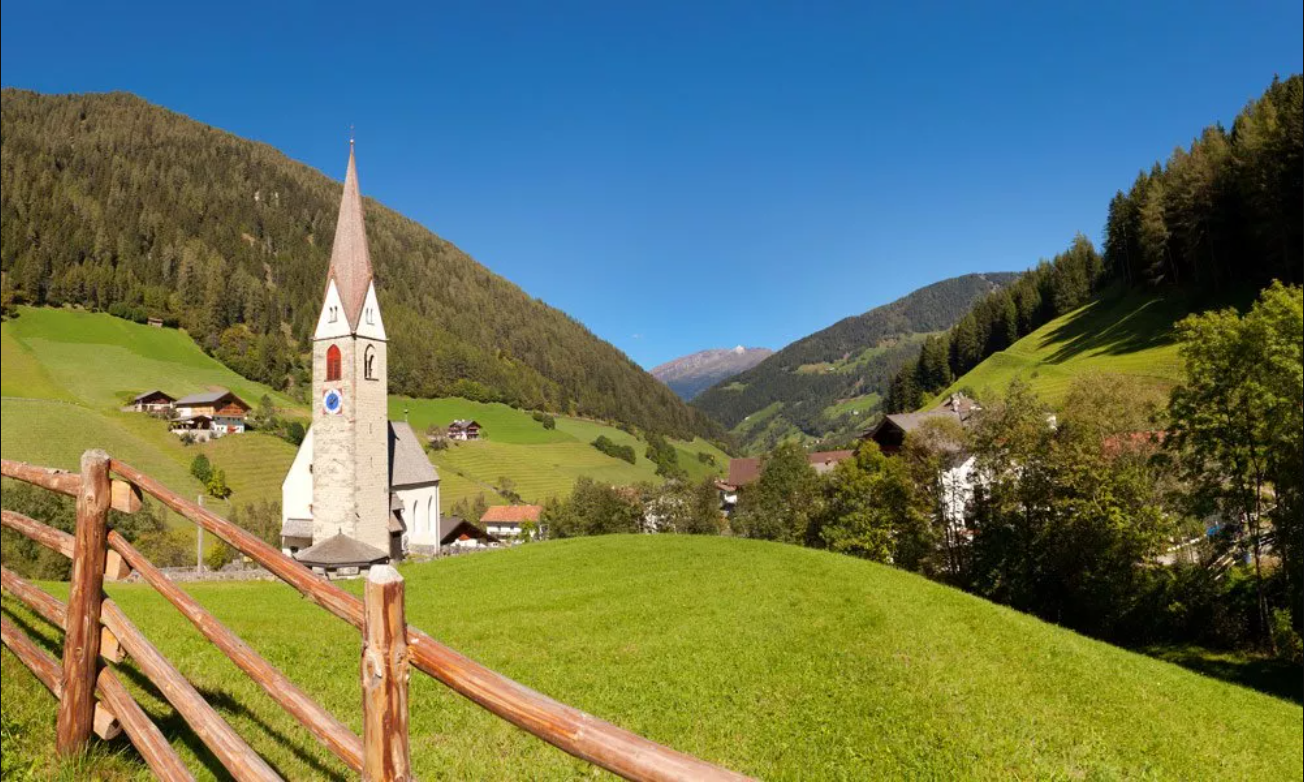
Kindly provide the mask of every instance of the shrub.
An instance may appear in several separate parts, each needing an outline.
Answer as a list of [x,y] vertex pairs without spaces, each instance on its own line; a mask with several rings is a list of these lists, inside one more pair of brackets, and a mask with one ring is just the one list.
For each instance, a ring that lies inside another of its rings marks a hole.
[[590,444],[598,450],[606,455],[626,461],[633,465],[636,461],[636,453],[633,447],[628,445],[619,445],[604,435],[601,435]]

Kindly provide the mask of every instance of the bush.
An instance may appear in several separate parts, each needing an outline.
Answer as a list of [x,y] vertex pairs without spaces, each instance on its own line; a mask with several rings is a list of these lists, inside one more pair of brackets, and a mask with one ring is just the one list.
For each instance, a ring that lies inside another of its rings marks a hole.
[[556,422],[554,417],[542,411],[534,411],[531,417],[542,425],[545,430],[554,430],[556,427]]
[[202,484],[207,485],[213,473],[212,465],[207,456],[203,454],[198,454],[192,461],[190,467],[190,474]]
[[628,445],[619,445],[604,435],[601,435],[590,444],[595,448],[606,455],[623,460],[631,464],[636,462],[636,453],[633,447]]

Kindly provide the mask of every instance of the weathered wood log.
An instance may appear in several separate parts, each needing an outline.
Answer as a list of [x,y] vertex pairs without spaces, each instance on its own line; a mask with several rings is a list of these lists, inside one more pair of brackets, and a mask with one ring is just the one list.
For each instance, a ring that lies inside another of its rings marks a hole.
[[[104,667],[97,678],[96,689],[104,703],[97,703],[94,724],[107,726],[120,725],[157,778],[169,782],[181,782],[194,779],[165,738],[125,688],[112,670]],[[60,697],[60,664],[4,618],[0,616],[0,632],[3,642],[56,698]]]
[[105,579],[111,581],[120,581],[126,579],[130,574],[132,569],[121,557],[116,551],[110,549],[107,553],[105,571]]
[[[66,631],[66,607],[61,601],[0,565],[0,584],[29,608],[60,629]],[[122,662],[125,655],[116,638],[107,628],[101,627],[100,655],[102,659],[116,663]]]
[[156,777],[165,782],[186,782],[194,779],[166,738],[143,710],[113,671],[107,668],[101,670],[96,689],[103,702],[118,716],[121,727]]
[[3,476],[23,481],[62,494],[75,497],[79,494],[81,486],[81,476],[67,471],[42,467],[6,459],[0,459],[0,472]]
[[[79,494],[81,485],[81,476],[67,471],[41,467],[6,459],[0,461],[0,475],[30,483],[55,492],[75,497]],[[135,513],[141,508],[141,493],[138,488],[125,481],[113,481],[110,489],[112,509],[127,513]]]
[[221,717],[203,698],[188,681],[141,632],[111,599],[104,599],[102,607],[103,620],[132,658],[135,665],[176,709],[195,733],[222,763],[226,770],[237,780],[279,780],[279,776]]
[[16,512],[4,509],[0,514],[0,524],[13,530],[46,547],[70,559],[73,557],[74,541],[73,536]]
[[289,679],[207,611],[192,597],[167,578],[165,574],[150,562],[119,533],[111,531],[108,540],[110,547],[149,584],[173,605],[210,641],[222,651],[275,701],[307,728],[322,743],[354,771],[362,771],[362,740],[345,725],[314,701]]
[[93,731],[95,684],[99,671],[100,618],[106,557],[107,516],[111,499],[108,455],[104,451],[92,450],[84,453],[81,462],[81,486],[77,501],[77,517],[63,654],[62,689],[56,725],[56,750],[60,755],[69,756],[84,751]]
[[392,566],[371,567],[365,587],[363,646],[361,665],[363,697],[364,782],[405,782],[411,777],[408,720],[408,681],[410,676],[405,613],[403,579]]
[[[411,626],[407,634],[412,665],[496,715],[575,756],[631,780],[743,780],[747,777],[663,746],[538,693],[463,656]],[[227,520],[166,488],[163,484],[127,464],[113,460],[111,471],[239,550],[318,605],[360,630],[363,625],[363,602]]]

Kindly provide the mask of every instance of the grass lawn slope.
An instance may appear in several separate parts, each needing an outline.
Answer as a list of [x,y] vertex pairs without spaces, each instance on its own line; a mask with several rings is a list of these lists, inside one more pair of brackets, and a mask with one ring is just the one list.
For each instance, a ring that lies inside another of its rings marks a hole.
[[[76,310],[21,307],[19,317],[0,324],[0,381],[2,385],[0,447],[3,457],[76,470],[82,451],[99,446],[186,494],[199,494],[203,489],[188,473],[189,462],[201,451],[226,472],[233,494],[228,504],[210,500],[222,513],[234,506],[263,499],[279,501],[281,483],[293,459],[295,448],[281,439],[256,433],[227,437],[202,446],[184,447],[162,421],[140,414],[120,412],[126,398],[156,387],[178,396],[221,386],[232,390],[253,405],[266,394],[287,414],[308,419],[309,409],[286,396],[236,374],[206,354],[182,331],[144,326],[103,314]],[[475,418],[485,427],[486,441],[458,445],[432,457],[441,470],[443,512],[449,512],[456,501],[483,493],[490,504],[506,502],[494,489],[507,477],[526,502],[566,495],[581,474],[620,485],[658,480],[654,467],[643,455],[647,443],[608,424],[558,416],[556,429],[547,430],[528,413],[505,406],[458,399],[419,400],[397,397],[390,399],[390,418],[402,421],[405,415],[419,433],[432,423],[443,425],[456,418]],[[725,471],[729,457],[701,439],[692,442],[670,441],[679,451],[679,460],[694,480]],[[633,444],[638,457],[634,466],[601,453],[589,444],[603,433],[615,442]],[[698,460],[698,452],[711,454],[713,465]]]
[[[1299,779],[1304,716],[1300,706],[1086,638],[907,573],[855,559],[791,546],[724,538],[677,536],[616,536],[551,542],[406,567],[409,620],[460,651],[540,691],[673,747],[766,779],[1033,778]],[[359,727],[357,633],[278,583],[190,584],[186,589],[357,731]],[[144,585],[113,585],[110,594],[287,779],[347,777],[344,770]],[[584,766],[417,675],[411,684],[413,771],[422,779],[566,779],[584,775]],[[53,736],[54,702],[7,652],[3,655],[5,763],[44,765]],[[195,751],[169,709],[151,695],[148,705],[185,757],[196,764]],[[6,597],[4,612],[48,640],[58,636]],[[127,775],[135,768],[129,758],[96,757],[91,765]]]
[[1184,371],[1173,336],[1173,323],[1197,309],[1189,299],[1177,294],[1157,296],[1133,292],[1122,295],[1104,296],[1051,321],[1021,339],[1006,350],[990,356],[927,404],[932,408],[953,391],[968,388],[982,398],[999,396],[1016,376],[1025,380],[1049,404],[1058,405],[1064,398],[1074,375],[1093,372],[1135,375],[1165,391],[1181,381]]

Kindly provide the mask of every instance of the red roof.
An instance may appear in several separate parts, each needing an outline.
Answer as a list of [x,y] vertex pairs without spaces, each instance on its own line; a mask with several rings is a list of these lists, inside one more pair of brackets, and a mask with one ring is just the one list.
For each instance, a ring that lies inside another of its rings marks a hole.
[[540,515],[543,506],[537,505],[504,505],[489,507],[482,516],[480,520],[481,524],[492,523],[511,523],[538,522]]
[[[756,457],[735,459],[730,461],[727,483],[735,487],[743,486],[755,481],[760,476],[761,468],[761,459]],[[807,455],[808,461],[813,467],[825,469],[854,455],[854,450],[838,450],[823,452],[812,452]]]

